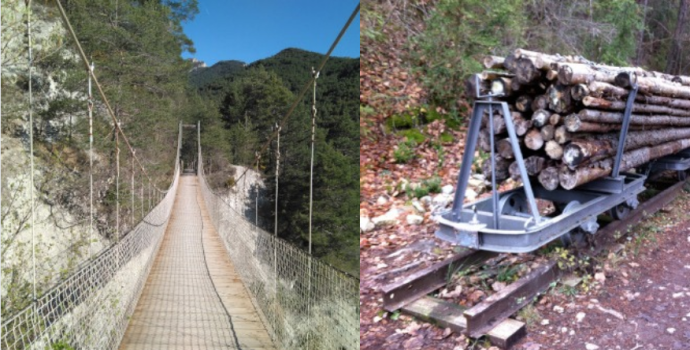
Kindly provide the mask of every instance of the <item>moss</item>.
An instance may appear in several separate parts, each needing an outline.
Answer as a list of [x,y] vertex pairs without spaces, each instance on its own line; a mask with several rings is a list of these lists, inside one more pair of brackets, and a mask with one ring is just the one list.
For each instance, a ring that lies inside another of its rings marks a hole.
[[408,129],[399,131],[397,134],[401,136],[403,136],[407,138],[407,140],[413,141],[419,144],[423,143],[426,139],[426,137],[420,130],[416,128],[411,128],[413,129]]
[[411,160],[415,157],[415,150],[417,143],[413,140],[408,139],[408,140],[401,142],[398,147],[394,152],[394,159],[396,163],[401,164],[406,163]]
[[386,120],[386,126],[391,130],[404,129],[408,129],[413,127],[418,124],[418,119],[416,115],[408,114],[401,115],[393,115]]
[[444,132],[440,136],[440,141],[443,143],[450,143],[454,142],[454,138],[452,134]]
[[440,193],[441,191],[441,179],[438,177],[434,177],[424,181],[424,185],[429,188],[429,192],[434,193]]

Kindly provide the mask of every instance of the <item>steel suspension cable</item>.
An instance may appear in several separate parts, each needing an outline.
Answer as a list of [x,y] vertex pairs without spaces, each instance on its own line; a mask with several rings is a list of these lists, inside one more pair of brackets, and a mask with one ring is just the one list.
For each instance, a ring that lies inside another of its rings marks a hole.
[[277,294],[277,281],[278,277],[277,272],[277,261],[278,223],[278,197],[280,166],[280,136],[281,126],[277,124],[277,129],[278,135],[277,139],[276,156],[276,164],[275,177],[276,175],[275,184],[276,184],[275,199],[274,227],[275,238],[274,241],[274,266],[275,288]]
[[[310,257],[308,261],[308,287],[307,310],[308,321],[311,325],[311,317],[309,300],[311,299],[311,273],[312,271],[311,266],[312,244],[312,225],[313,203],[313,182],[314,162],[315,138],[316,116],[317,112],[316,103],[316,87],[317,83],[316,79],[318,79],[320,72],[316,71],[312,68],[313,85],[312,116],[311,143],[310,181],[309,206],[309,220],[308,230],[309,234],[308,251]],[[307,348],[309,348],[310,340],[310,332],[307,335]]]
[[[134,150],[126,135],[119,125],[118,119],[97,78],[93,72],[89,70],[89,61],[73,28],[61,3],[59,0],[54,0],[64,21],[76,45],[82,60],[86,67],[96,86],[110,116],[111,116],[117,132],[121,135],[130,152],[131,153],[145,176],[151,181],[151,178],[142,163],[136,155]],[[160,193],[165,191],[158,189],[158,187],[154,185],[154,186]]]
[[316,79],[318,79],[320,72],[314,70],[312,66],[313,86],[312,115],[311,142],[311,152],[310,175],[310,179],[309,210],[309,224],[308,228],[309,236],[309,247],[308,251],[310,256],[312,253],[312,224],[313,202],[313,178],[314,162],[315,138],[316,116],[317,112],[316,103],[316,86],[317,84]]
[[90,242],[89,246],[90,256],[93,256],[93,244],[95,241],[93,226],[93,219],[94,215],[93,204],[93,119],[92,114],[94,105],[92,91],[92,83],[91,76],[95,67],[92,61],[89,69],[90,73],[88,75],[88,107],[89,129],[89,163],[90,167],[89,171],[90,199],[90,223],[89,230]]
[[33,63],[32,48],[31,23],[31,0],[26,2],[27,12],[27,27],[28,49],[28,78],[29,100],[28,113],[29,111],[29,130],[30,140],[29,144],[30,148],[30,183],[31,219],[32,255],[33,276],[32,289],[32,299],[35,303],[37,299],[36,284],[36,256],[35,233],[35,205],[34,182],[34,149],[33,145],[34,141],[33,128],[33,115],[32,111],[33,107],[32,86],[32,67]]
[[[360,4],[358,3],[347,21],[330,47],[328,51],[318,66],[317,72],[321,71],[330,57],[333,51],[338,44],[344,34],[347,30],[354,19],[359,12],[360,8]],[[304,97],[309,88],[314,82],[317,79],[313,76],[302,88],[299,93],[290,106],[286,114],[281,120],[279,124],[280,127],[284,127],[286,123],[298,104]],[[259,153],[265,152],[268,148],[273,139],[277,136],[278,132],[273,132],[261,148]],[[247,174],[248,167],[237,180],[239,180]]]

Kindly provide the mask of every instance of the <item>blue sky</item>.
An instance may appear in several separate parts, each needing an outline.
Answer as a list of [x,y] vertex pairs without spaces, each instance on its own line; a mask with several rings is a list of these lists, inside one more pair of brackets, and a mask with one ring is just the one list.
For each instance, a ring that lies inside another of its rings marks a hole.
[[[239,60],[248,63],[272,56],[285,48],[294,47],[325,54],[356,6],[358,0],[199,0],[199,12],[193,21],[184,23],[184,30],[187,36],[195,42],[196,54],[183,53],[184,58],[194,57],[205,62],[210,66],[221,60]],[[333,56],[359,57],[359,16],[358,14],[334,52]]]

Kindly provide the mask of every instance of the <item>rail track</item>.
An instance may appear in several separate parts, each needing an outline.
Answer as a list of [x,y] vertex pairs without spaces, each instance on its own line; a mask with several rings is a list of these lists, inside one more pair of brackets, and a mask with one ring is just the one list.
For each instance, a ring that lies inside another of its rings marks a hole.
[[[477,266],[492,258],[497,257],[499,253],[480,250],[467,250],[450,258],[423,269],[402,276],[382,288],[384,309],[390,312],[398,310],[402,312],[472,338],[487,337],[493,345],[507,350],[526,333],[525,323],[509,318],[530,303],[540,294],[546,291],[565,271],[560,268],[556,260],[549,260],[541,263],[527,274],[473,306],[466,307],[429,295],[447,286],[450,275],[460,266]],[[592,235],[588,243],[587,255],[594,257],[614,247],[618,241],[625,237],[633,225],[665,207],[682,191],[686,181],[687,176],[679,176],[680,181],[674,182],[664,181],[648,182],[647,184],[655,188],[664,187],[658,193],[643,202],[635,209],[620,215],[626,217],[611,221]]]

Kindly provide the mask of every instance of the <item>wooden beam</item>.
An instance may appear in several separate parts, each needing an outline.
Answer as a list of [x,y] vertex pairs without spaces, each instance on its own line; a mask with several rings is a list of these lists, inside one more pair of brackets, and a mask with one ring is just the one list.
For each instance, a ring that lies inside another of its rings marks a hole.
[[493,252],[468,250],[429,267],[414,272],[409,275],[382,288],[384,309],[388,311],[394,311],[446,285],[449,275],[459,267],[479,263],[497,255],[498,254]]
[[558,272],[555,261],[550,261],[539,267],[527,275],[504,288],[473,307],[464,312],[467,323],[467,333],[471,338],[476,338],[486,333],[498,325],[530,302],[540,293],[546,290],[552,281],[556,279]]

